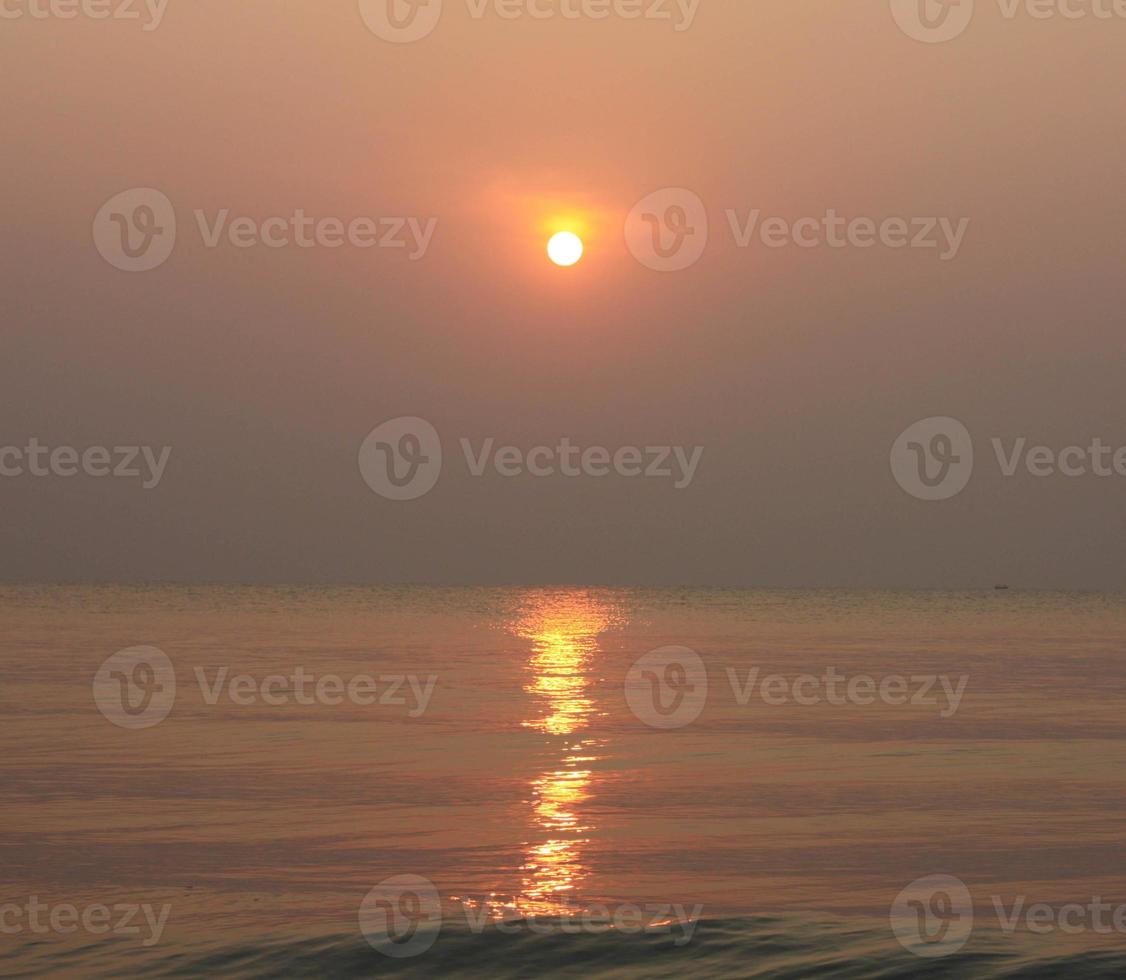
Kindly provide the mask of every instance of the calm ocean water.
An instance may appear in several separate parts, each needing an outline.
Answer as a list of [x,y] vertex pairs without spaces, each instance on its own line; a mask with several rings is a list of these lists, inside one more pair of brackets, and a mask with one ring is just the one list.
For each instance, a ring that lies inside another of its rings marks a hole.
[[1045,593],[885,593],[581,589],[0,587],[0,795],[5,813],[0,841],[0,970],[4,975],[273,976],[340,975],[838,977],[1119,977],[1125,974],[1126,910],[1126,597]]

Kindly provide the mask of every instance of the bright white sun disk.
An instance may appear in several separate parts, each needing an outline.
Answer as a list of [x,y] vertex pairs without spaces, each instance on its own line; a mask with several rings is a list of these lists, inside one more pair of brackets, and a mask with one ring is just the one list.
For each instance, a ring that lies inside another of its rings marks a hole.
[[548,255],[552,262],[560,266],[568,267],[573,265],[581,259],[584,249],[582,240],[575,233],[563,231],[553,235],[547,246]]

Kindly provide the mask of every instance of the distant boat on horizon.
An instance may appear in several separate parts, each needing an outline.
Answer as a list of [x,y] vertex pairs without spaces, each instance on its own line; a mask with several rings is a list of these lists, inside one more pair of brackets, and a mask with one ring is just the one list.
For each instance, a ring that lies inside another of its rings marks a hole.
[[998,584],[994,586],[994,590],[1008,590],[1009,586],[1005,584]]

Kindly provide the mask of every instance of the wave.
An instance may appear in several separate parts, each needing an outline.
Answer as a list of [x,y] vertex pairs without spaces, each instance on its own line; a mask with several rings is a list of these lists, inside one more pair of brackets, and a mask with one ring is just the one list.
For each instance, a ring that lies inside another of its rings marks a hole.
[[157,947],[148,950],[116,942],[86,945],[60,950],[41,940],[7,951],[0,958],[5,976],[79,975],[96,976],[267,978],[402,976],[442,976],[504,980],[537,976],[599,978],[744,978],[751,980],[906,980],[919,977],[976,980],[1028,980],[1064,976],[1072,980],[1110,980],[1126,976],[1126,949],[1097,947],[1048,950],[1040,937],[977,936],[964,950],[939,958],[923,959],[901,948],[885,929],[851,923],[760,917],[748,919],[702,920],[688,943],[676,934],[564,933],[562,921],[538,920],[539,933],[512,926],[507,934],[491,927],[479,933],[446,924],[432,946],[420,955],[394,960],[373,949],[358,935],[206,944],[173,952]]

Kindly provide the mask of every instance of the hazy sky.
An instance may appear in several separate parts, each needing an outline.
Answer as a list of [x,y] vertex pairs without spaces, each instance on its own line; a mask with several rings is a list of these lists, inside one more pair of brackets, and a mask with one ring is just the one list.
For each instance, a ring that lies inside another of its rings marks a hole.
[[[702,0],[689,27],[670,2],[671,19],[563,17],[559,0],[511,19],[448,0],[431,34],[411,43],[389,43],[367,28],[354,0],[170,0],[159,25],[122,19],[0,18],[2,193],[0,447],[172,447],[158,486],[145,490],[140,478],[0,476],[0,576],[11,581],[556,582],[768,585],[1125,587],[1126,476],[1004,475],[991,444],[1126,446],[1123,206],[1126,18],[1006,16],[995,0],[977,0],[974,21],[959,38],[931,45],[906,35],[883,0]],[[690,484],[658,477],[473,476],[458,441],[501,446],[703,447]],[[925,248],[737,245],[726,211],[787,219],[931,217],[970,221],[955,257]],[[194,212],[213,220],[246,216],[437,220],[424,255],[411,248],[207,246]],[[436,487],[410,503],[383,498],[361,480],[356,453],[373,427],[398,416],[421,416],[441,435],[444,465]],[[902,430],[930,416],[953,416],[973,435],[974,472],[965,490],[945,501],[916,500],[893,479],[888,455]],[[167,262],[145,273],[115,269],[95,248],[92,228],[103,203],[130,188],[157,188],[174,206],[177,237]],[[707,208],[708,244],[697,262],[677,272],[653,271],[629,253],[622,228],[636,202],[668,186],[692,191]],[[583,233],[588,251],[577,267],[558,270],[543,255],[547,233],[566,223]],[[9,12],[48,0],[6,0]]]

